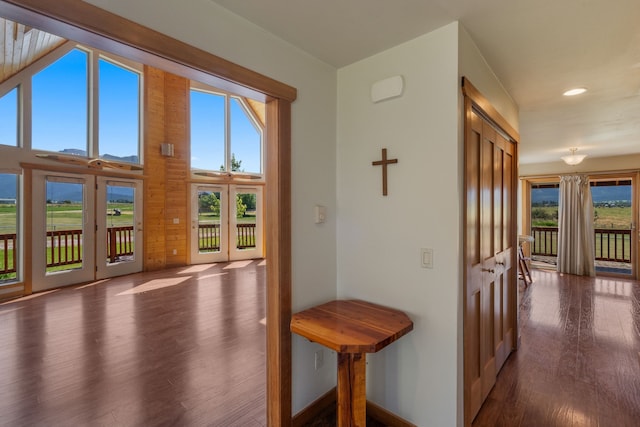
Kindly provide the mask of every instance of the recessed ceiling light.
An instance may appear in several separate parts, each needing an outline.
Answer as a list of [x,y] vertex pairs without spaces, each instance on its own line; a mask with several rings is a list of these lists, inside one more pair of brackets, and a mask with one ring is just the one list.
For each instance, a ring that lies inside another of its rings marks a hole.
[[565,96],[574,96],[582,94],[586,92],[587,90],[586,88],[582,87],[578,88],[576,88],[568,90],[562,94]]

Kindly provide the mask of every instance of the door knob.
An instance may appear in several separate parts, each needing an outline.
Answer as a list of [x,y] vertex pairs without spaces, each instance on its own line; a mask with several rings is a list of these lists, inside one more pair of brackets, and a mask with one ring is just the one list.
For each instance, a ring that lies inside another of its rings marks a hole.
[[496,272],[495,271],[494,269],[490,269],[482,268],[483,273],[484,272],[488,272],[492,274]]

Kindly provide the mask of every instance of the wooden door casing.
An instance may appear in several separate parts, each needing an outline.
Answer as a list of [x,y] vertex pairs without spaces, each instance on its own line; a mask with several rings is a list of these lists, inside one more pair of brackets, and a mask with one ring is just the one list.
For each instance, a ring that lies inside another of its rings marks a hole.
[[517,167],[515,143],[503,135],[503,131],[485,117],[484,113],[470,98],[465,98],[465,237],[464,316],[464,378],[465,424],[469,425],[494,385],[497,374],[516,344],[516,304],[517,278],[514,261],[516,240],[514,219]]

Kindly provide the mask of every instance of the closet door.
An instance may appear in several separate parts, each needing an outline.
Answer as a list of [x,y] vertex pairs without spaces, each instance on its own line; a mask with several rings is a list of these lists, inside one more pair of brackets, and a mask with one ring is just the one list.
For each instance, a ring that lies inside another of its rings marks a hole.
[[515,261],[514,239],[515,145],[501,135],[492,125],[472,108],[468,107],[465,144],[465,180],[466,198],[464,319],[465,369],[465,399],[467,422],[473,419],[495,383],[496,375],[514,346],[515,304]]

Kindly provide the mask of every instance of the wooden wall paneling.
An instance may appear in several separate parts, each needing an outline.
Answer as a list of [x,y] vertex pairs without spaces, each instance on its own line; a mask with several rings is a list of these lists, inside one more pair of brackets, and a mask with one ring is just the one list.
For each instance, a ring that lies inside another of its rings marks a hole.
[[144,241],[144,271],[161,270],[166,264],[165,235],[165,197],[166,191],[164,158],[160,154],[160,145],[165,139],[165,107],[164,84],[165,73],[161,70],[148,66],[144,66],[144,167],[146,171],[152,171],[144,181],[143,205]]
[[174,145],[174,157],[164,157],[166,186],[165,198],[166,216],[165,220],[166,258],[166,267],[186,265],[188,249],[187,244],[188,227],[189,223],[187,218],[189,199],[185,183],[190,176],[188,156],[189,151],[188,124],[189,83],[188,79],[165,72],[165,142]]

